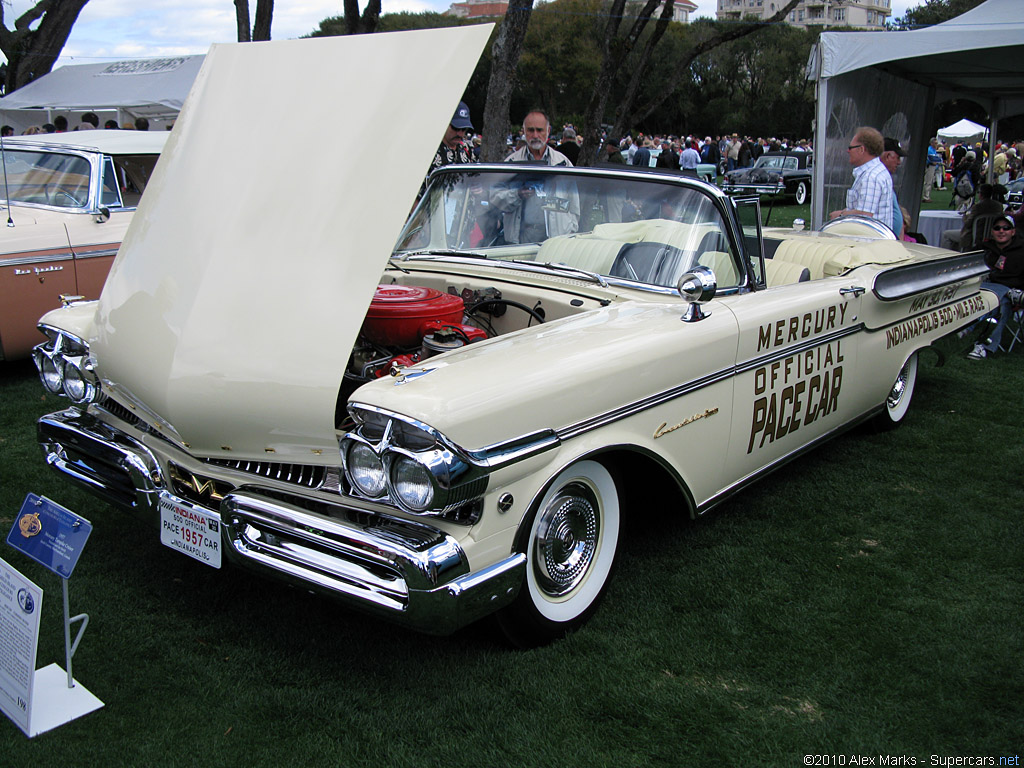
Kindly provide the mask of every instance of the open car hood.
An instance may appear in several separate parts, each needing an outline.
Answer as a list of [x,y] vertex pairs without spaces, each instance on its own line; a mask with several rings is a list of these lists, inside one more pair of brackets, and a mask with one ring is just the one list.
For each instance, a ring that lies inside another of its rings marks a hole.
[[154,415],[170,433],[199,455],[330,464],[338,457],[334,421],[337,394],[346,362],[377,283],[425,173],[491,31],[492,24],[436,30],[212,46],[132,222],[99,300],[93,349],[104,384]]

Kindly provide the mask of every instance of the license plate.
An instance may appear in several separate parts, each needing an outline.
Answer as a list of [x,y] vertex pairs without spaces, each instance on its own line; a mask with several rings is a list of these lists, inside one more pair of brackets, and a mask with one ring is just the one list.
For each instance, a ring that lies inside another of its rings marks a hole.
[[219,516],[179,498],[167,492],[161,492],[159,504],[161,523],[161,543],[214,568],[220,568],[222,559],[221,542],[221,526]]

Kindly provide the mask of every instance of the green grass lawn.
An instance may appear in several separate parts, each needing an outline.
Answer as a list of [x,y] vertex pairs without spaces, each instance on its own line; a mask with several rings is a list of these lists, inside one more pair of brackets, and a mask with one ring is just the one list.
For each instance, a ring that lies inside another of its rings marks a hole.
[[[425,637],[352,612],[333,602],[229,568],[217,572],[160,545],[158,531],[74,489],[44,467],[35,442],[34,419],[62,404],[44,395],[29,364],[0,364],[0,530],[5,540],[26,492],[43,494],[89,518],[95,529],[70,583],[71,611],[92,617],[73,664],[76,678],[106,703],[103,709],[29,741],[10,721],[0,717],[0,766],[499,766],[800,766],[806,754],[907,755],[928,766],[932,756],[1016,755],[1024,744],[1024,665],[1022,661],[1024,436],[1024,354],[1018,351],[979,363],[964,359],[965,342],[947,340],[943,367],[926,354],[908,422],[882,436],[856,430],[787,466],[694,524],[680,520],[675,510],[646,509],[634,522],[608,596],[588,626],[562,642],[528,652],[507,649],[486,623],[445,638]],[[64,662],[59,579],[4,544],[1,556],[45,589],[38,666]]]

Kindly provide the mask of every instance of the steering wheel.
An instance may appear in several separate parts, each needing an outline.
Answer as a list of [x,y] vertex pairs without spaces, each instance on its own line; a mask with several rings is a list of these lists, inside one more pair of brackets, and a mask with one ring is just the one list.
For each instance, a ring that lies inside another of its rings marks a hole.
[[[63,186],[47,184],[44,188],[44,192],[51,205],[62,207],[82,207],[85,203],[81,201],[73,194]],[[70,201],[70,204],[60,202],[59,195]]]

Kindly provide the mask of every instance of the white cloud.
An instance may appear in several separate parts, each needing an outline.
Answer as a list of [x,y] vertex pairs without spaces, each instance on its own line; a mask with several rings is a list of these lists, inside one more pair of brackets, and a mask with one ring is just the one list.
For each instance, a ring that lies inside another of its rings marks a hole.
[[[152,57],[205,53],[212,43],[234,42],[237,38],[234,3],[230,0],[90,0],[82,10],[57,65],[108,59]],[[272,31],[273,39],[296,38],[314,31],[323,19],[342,14],[342,0],[287,0],[275,4]],[[383,0],[383,12],[445,11],[452,0]],[[5,14],[8,27],[12,27],[15,19],[35,4],[35,0],[0,0],[11,6]],[[714,16],[718,0],[697,0],[698,10],[695,16]],[[903,15],[912,0],[894,0],[892,7],[894,17]],[[256,0],[249,0],[251,15],[255,14]]]

